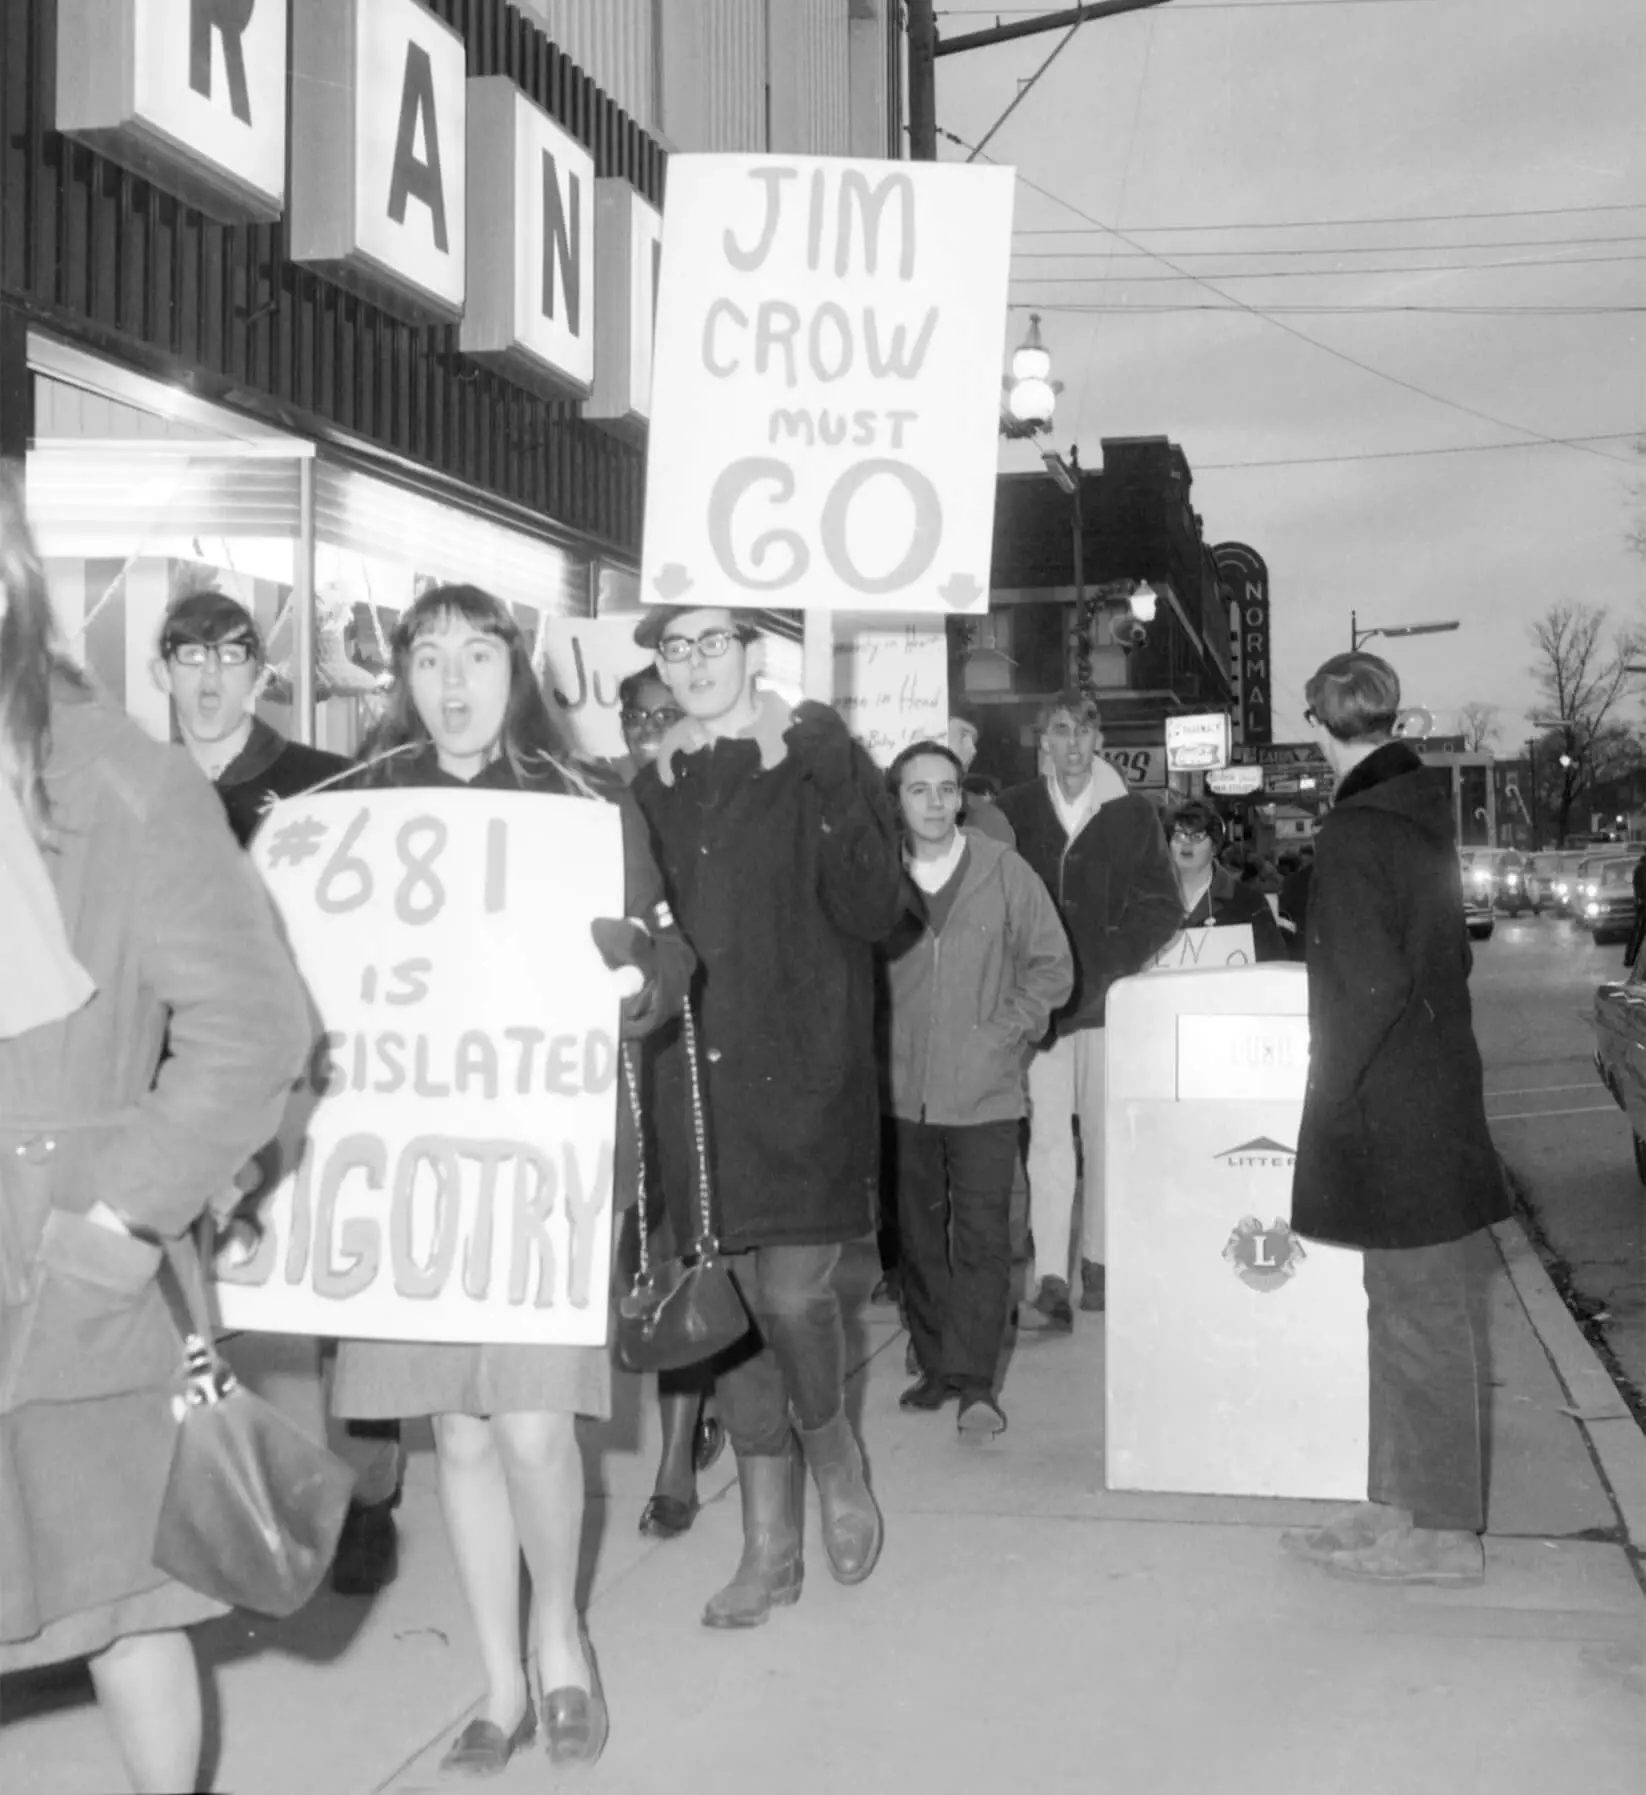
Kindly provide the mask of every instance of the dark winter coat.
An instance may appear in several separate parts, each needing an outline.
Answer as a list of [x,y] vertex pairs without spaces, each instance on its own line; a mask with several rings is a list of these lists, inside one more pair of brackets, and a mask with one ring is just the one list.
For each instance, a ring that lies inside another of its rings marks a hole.
[[254,719],[246,745],[217,778],[215,785],[237,839],[245,847],[266,811],[276,801],[304,793],[345,771],[351,764],[344,757],[287,740],[261,719]]
[[1508,1216],[1506,1186],[1484,1115],[1482,1064],[1473,1033],[1467,978],[1471,966],[1450,800],[1443,776],[1426,769],[1411,748],[1397,741],[1378,749],[1345,777],[1319,834],[1308,911],[1308,973],[1311,1057],[1294,1177],[1292,1224],[1302,1234],[1361,1249],[1408,1249],[1454,1241]]
[[1159,819],[1148,800],[1130,793],[1104,801],[1070,843],[1043,777],[1003,792],[999,802],[1016,834],[1016,850],[1044,880],[1061,915],[1075,958],[1076,980],[1073,996],[1053,1020],[1057,1035],[1103,1026],[1108,988],[1118,979],[1138,972],[1182,926],[1181,898]]
[[[873,1226],[879,1133],[873,945],[889,934],[903,906],[901,850],[883,778],[860,747],[852,746],[845,783],[827,788],[774,738],[767,765],[759,739],[739,736],[673,756],[674,784],[665,786],[655,765],[642,769],[632,788],[651,826],[670,900],[699,961],[698,1011],[704,1052],[718,1233],[727,1248],[841,1242],[863,1234]],[[674,1042],[658,1053],[657,1101],[667,1115],[683,1113],[686,1100],[683,1048]],[[665,1183],[678,1239],[694,1237],[689,1167],[668,1166]],[[664,1127],[659,1147],[666,1156],[682,1132]]]
[[235,844],[210,785],[183,751],[155,743],[104,699],[65,690],[52,703],[53,744],[44,769],[58,842],[44,857],[73,952],[98,986],[90,1002],[66,1019],[0,1042],[0,1670],[88,1654],[125,1633],[176,1626],[220,1610],[154,1569],[151,1550],[176,1433],[171,1403],[182,1348],[155,1281],[159,1248],[83,1218],[98,1199],[143,1232],[179,1237],[272,1134],[312,1041],[306,999],[256,875]]
[[887,1113],[911,1121],[964,1126],[1021,1118],[1025,1110],[1024,1071],[1031,1049],[1045,1034],[1052,1013],[1073,988],[1073,963],[1063,928],[1045,885],[1016,852],[970,831],[952,908],[936,936],[923,915],[922,892],[910,882],[911,909],[885,944],[891,1046],[885,1063]]
[[1256,887],[1242,884],[1222,866],[1214,864],[1211,885],[1188,914],[1183,925],[1186,929],[1213,926],[1251,926],[1257,962],[1279,961],[1289,959],[1287,945],[1267,899]]

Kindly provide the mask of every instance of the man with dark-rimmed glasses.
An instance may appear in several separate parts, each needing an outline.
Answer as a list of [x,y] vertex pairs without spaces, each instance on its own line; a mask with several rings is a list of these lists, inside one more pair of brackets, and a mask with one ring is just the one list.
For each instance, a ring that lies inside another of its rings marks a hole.
[[[653,652],[657,674],[684,714],[632,788],[651,826],[672,905],[697,955],[717,1230],[757,1329],[751,1346],[719,1372],[721,1413],[738,1458],[745,1548],[732,1582],[710,1599],[702,1619],[711,1627],[751,1627],[799,1597],[803,1572],[794,1461],[796,1437],[819,1490],[824,1548],[836,1580],[855,1585],[872,1572],[883,1530],[844,1403],[844,1332],[832,1276],[845,1244],[873,1227],[879,1136],[873,945],[890,933],[904,903],[898,832],[882,778],[831,707],[814,703],[790,710],[758,683],[765,645],[741,615],[725,608],[668,606],[650,612],[635,639]],[[658,1142],[678,1241],[695,1236],[689,1165],[666,1165],[678,1131],[663,1129]],[[675,1042],[659,1053],[657,1091],[661,1114],[684,1113],[683,1046]]]

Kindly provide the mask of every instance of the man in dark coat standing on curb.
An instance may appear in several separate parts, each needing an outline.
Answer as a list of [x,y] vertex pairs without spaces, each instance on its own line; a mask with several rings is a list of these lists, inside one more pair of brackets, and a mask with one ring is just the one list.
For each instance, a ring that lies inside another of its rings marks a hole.
[[1031,1059],[1028,1074],[1030,1128],[1027,1166],[1033,1258],[1029,1283],[1034,1300],[1019,1310],[1019,1325],[1073,1329],[1069,1282],[1076,1171],[1073,1125],[1078,1118],[1081,1142],[1081,1308],[1100,1312],[1105,1307],[1104,1212],[1105,1004],[1110,984],[1141,969],[1180,929],[1183,909],[1158,816],[1146,799],[1130,793],[1112,767],[1098,757],[1103,735],[1096,701],[1083,692],[1070,690],[1047,702],[1040,716],[1040,744],[1048,774],[1002,793],[999,806],[1015,832],[1017,851],[1046,882],[1068,934],[1076,966],[1075,993],[1054,1019],[1052,1037]]
[[[345,757],[289,741],[255,714],[253,706],[267,665],[264,643],[254,617],[241,603],[218,590],[200,590],[172,602],[162,623],[154,677],[172,700],[185,748],[215,787],[238,843],[247,847],[268,808],[280,799],[299,795],[343,773],[351,764]],[[402,1467],[398,1421],[350,1421],[335,1444],[356,1473],[356,1486],[331,1570],[332,1587],[340,1594],[373,1596],[394,1580],[398,1569],[398,1534],[393,1512],[400,1500]],[[298,1344],[299,1357],[313,1366],[306,1344]]]
[[1510,1214],[1506,1184],[1484,1115],[1482,1064],[1473,1032],[1467,978],[1471,967],[1451,806],[1444,780],[1391,734],[1401,704],[1398,677],[1387,661],[1360,651],[1331,658],[1307,684],[1308,716],[1339,779],[1335,802],[1320,831],[1308,915],[1310,1066],[1294,1175],[1292,1225],[1301,1234],[1362,1251],[1368,1304],[1369,1500],[1315,1527],[1282,1536],[1288,1551],[1323,1562],[1333,1575],[1365,1581],[1467,1586],[1482,1581],[1485,1471],[1481,1403],[1486,1342],[1480,1313],[1491,1226]]
[[[676,606],[655,609],[635,631],[687,718],[664,738],[656,762],[639,773],[632,789],[649,822],[677,921],[696,951],[717,1232],[758,1330],[757,1349],[723,1371],[718,1384],[723,1418],[737,1455],[744,1521],[744,1553],[732,1582],[709,1600],[702,1620],[711,1627],[754,1626],[799,1596],[803,1572],[793,1456],[796,1434],[819,1491],[824,1546],[836,1580],[855,1585],[873,1571],[883,1530],[844,1405],[844,1332],[832,1278],[843,1244],[873,1227],[879,1138],[873,945],[890,932],[904,903],[898,834],[882,778],[831,707],[806,703],[793,712],[757,687],[762,644],[736,611]],[[682,1042],[660,1052],[656,1094],[663,1113],[681,1113],[686,1100]],[[664,1188],[680,1196],[691,1190],[690,1168],[680,1167]],[[694,1238],[693,1218],[675,1215],[676,1239]]]

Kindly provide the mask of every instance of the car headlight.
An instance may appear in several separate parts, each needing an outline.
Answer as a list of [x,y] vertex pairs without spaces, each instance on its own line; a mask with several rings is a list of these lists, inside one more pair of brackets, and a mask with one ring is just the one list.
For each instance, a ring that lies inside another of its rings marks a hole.
[[1592,916],[1598,916],[1600,907],[1597,902],[1592,901],[1587,904],[1587,913]]
[[1558,882],[1555,887],[1556,893],[1563,898],[1569,895],[1569,885],[1565,882]]
[[1512,887],[1518,884],[1519,880],[1517,874],[1511,872],[1505,875],[1505,880],[1506,884]]

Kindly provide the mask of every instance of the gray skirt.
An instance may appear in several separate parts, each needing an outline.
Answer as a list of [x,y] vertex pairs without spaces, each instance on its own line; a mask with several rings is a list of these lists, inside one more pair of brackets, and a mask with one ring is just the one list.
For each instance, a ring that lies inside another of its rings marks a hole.
[[481,1416],[517,1411],[574,1414],[606,1419],[611,1413],[611,1360],[607,1347],[460,1344],[346,1340],[339,1343],[332,1396],[333,1412],[345,1419],[403,1419],[447,1413]]

